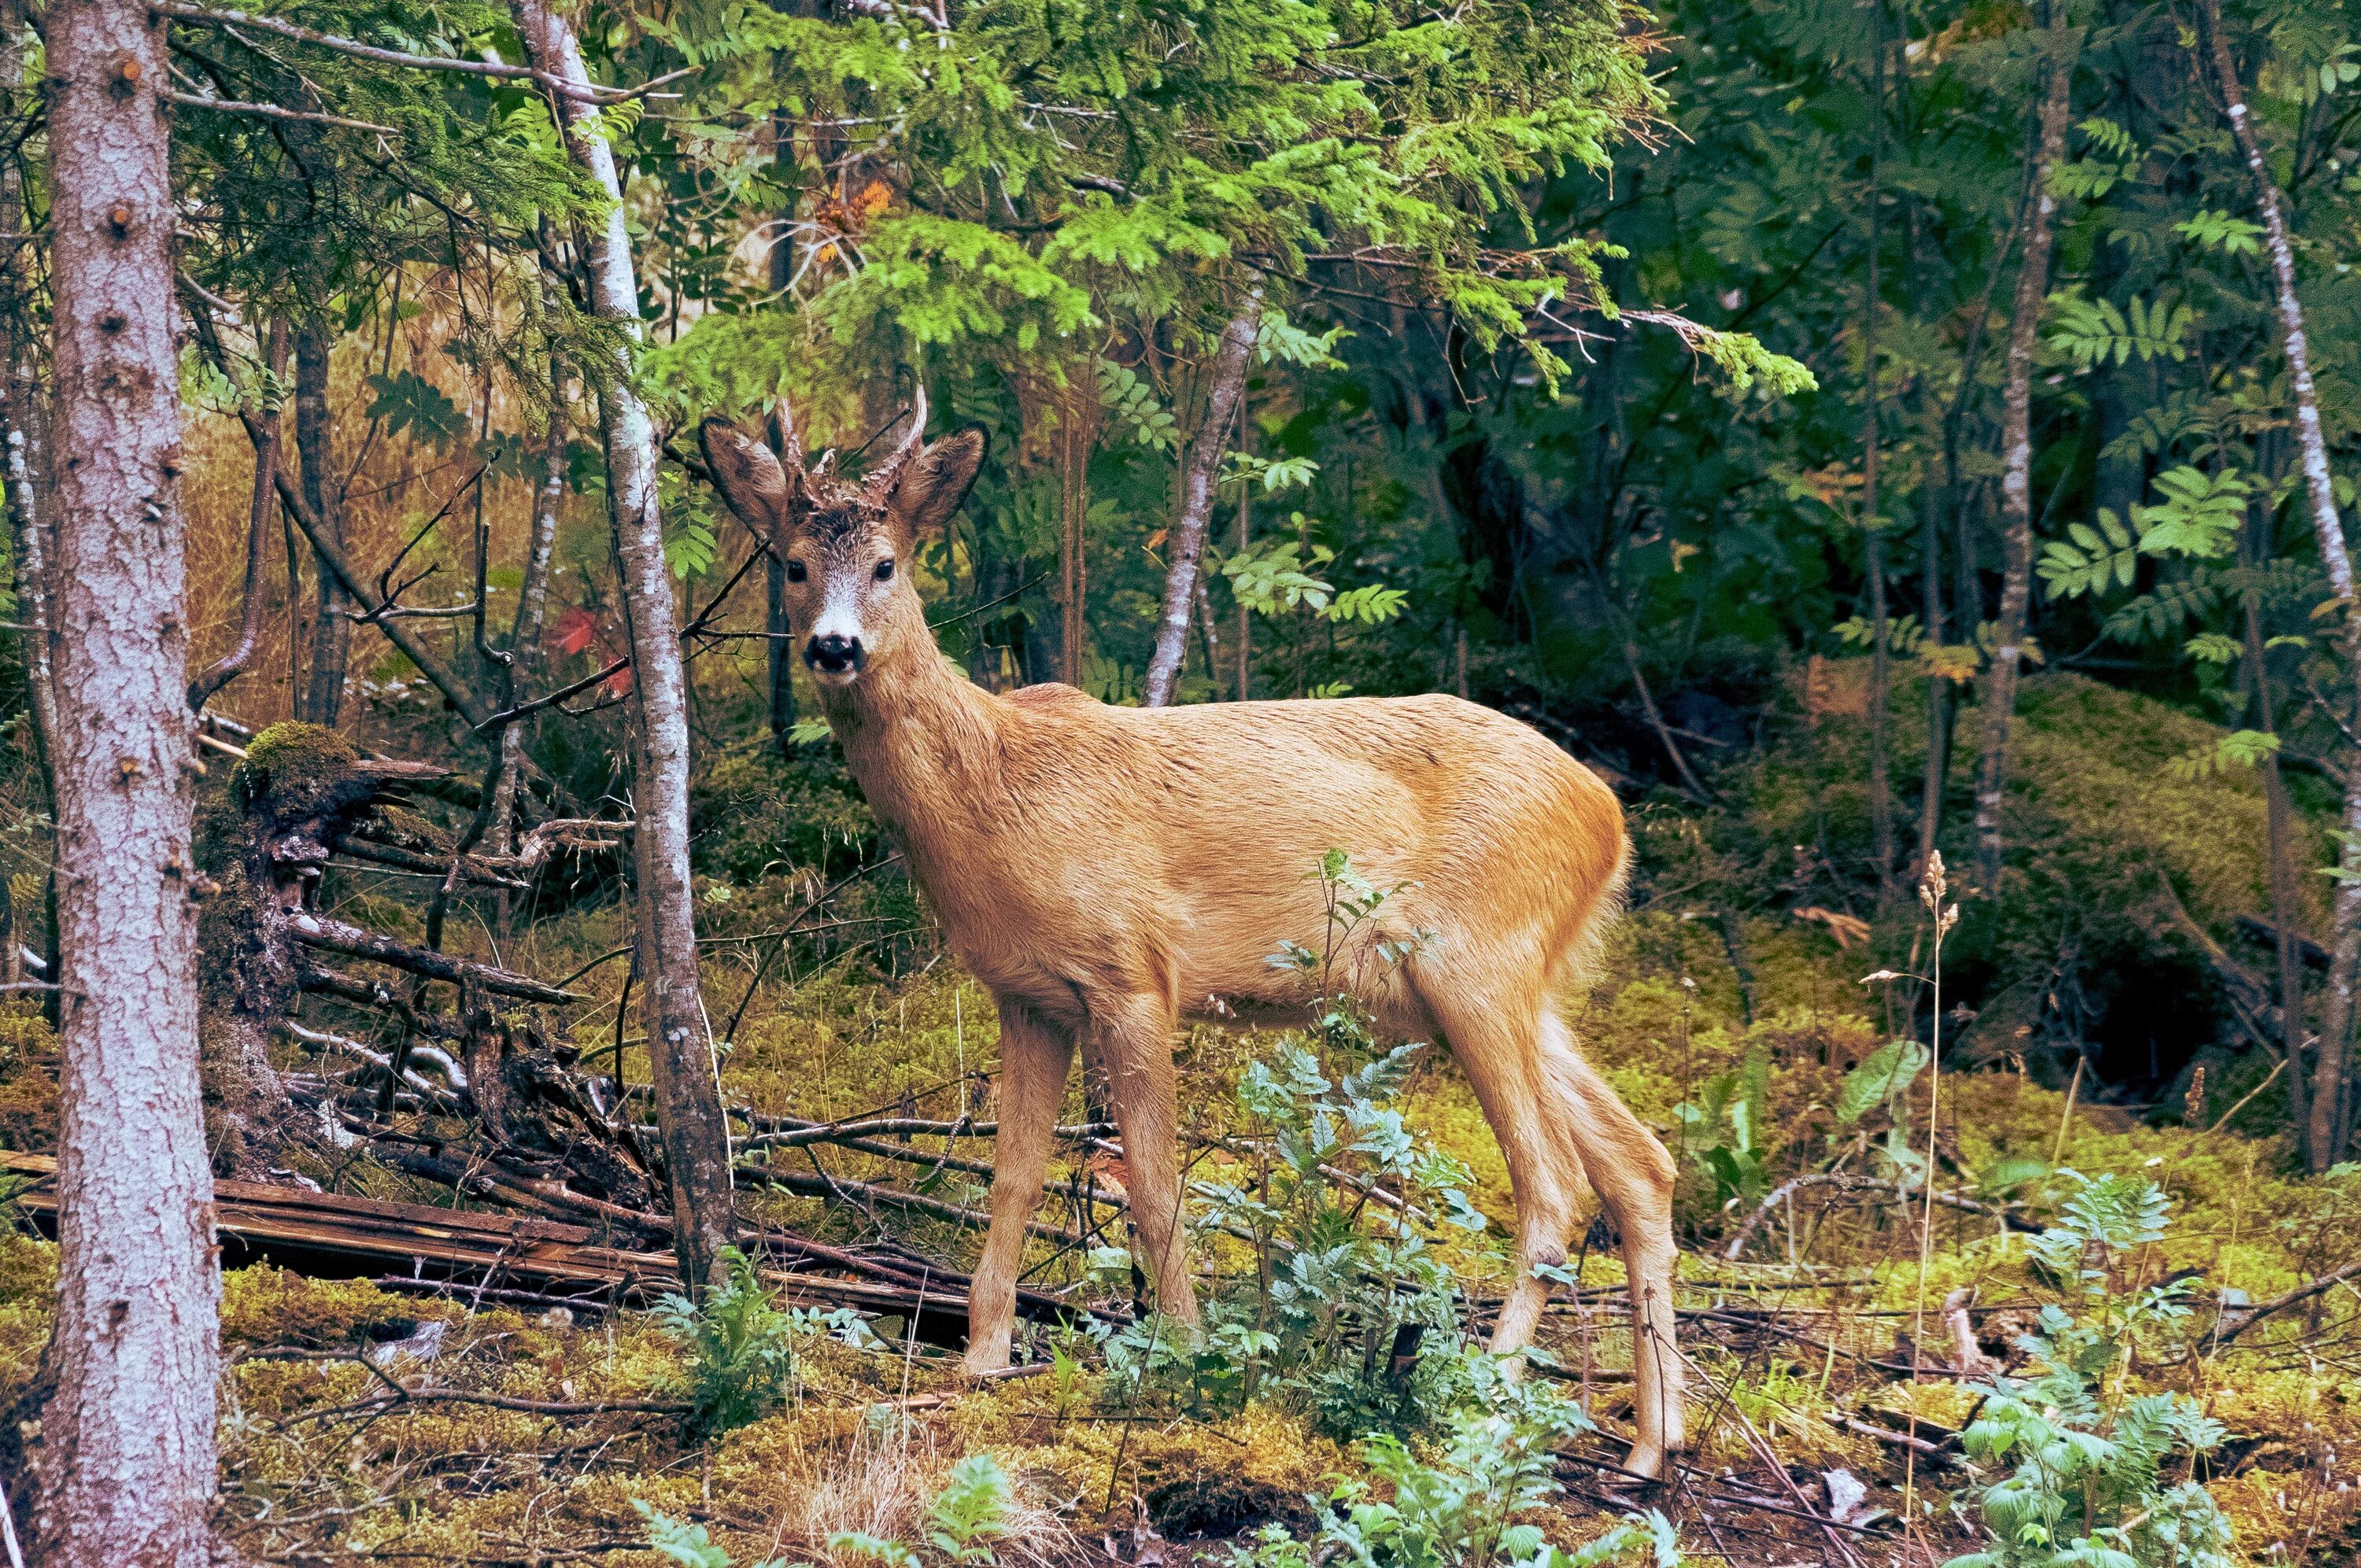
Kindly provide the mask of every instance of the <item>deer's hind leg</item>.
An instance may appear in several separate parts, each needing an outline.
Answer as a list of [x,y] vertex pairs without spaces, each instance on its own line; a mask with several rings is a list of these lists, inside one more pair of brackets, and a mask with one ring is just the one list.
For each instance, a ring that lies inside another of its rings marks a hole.
[[1553,1125],[1551,1088],[1539,1069],[1535,999],[1516,1000],[1488,993],[1480,984],[1446,990],[1447,979],[1422,976],[1419,992],[1474,1090],[1508,1166],[1518,1223],[1518,1273],[1500,1310],[1489,1348],[1498,1354],[1519,1351],[1532,1342],[1548,1298],[1550,1283],[1535,1271],[1540,1266],[1563,1265],[1573,1234],[1585,1174],[1561,1128]]
[[1177,1135],[1177,1096],[1173,1054],[1176,1008],[1170,995],[1124,993],[1093,997],[1087,1003],[1089,1049],[1106,1073],[1108,1093],[1122,1135],[1134,1237],[1147,1255],[1142,1261],[1154,1288],[1157,1306],[1166,1315],[1192,1326],[1200,1318],[1191,1277],[1182,1209]]
[[1676,1256],[1671,1213],[1677,1167],[1663,1145],[1578,1052],[1569,1027],[1554,1011],[1544,1010],[1539,1025],[1540,1066],[1549,1084],[1555,1119],[1620,1235],[1633,1313],[1633,1364],[1636,1440],[1626,1465],[1640,1474],[1662,1475],[1668,1455],[1685,1449],[1684,1365],[1675,1337],[1674,1288]]
[[969,1342],[965,1363],[970,1372],[992,1371],[1009,1365],[1016,1284],[1029,1221],[1040,1200],[1074,1047],[1073,1035],[1016,998],[999,1000],[1001,1032],[1000,1113],[986,1242],[970,1289]]

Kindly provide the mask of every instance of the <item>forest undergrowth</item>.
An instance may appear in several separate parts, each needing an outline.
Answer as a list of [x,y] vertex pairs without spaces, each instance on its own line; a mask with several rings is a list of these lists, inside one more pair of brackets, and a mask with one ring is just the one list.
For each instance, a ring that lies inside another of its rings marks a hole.
[[[2127,718],[2161,754],[2186,745],[2154,706],[2069,680],[2028,692],[2026,808],[2049,817],[2038,876],[2011,884],[2013,917],[2079,920],[2081,959],[1971,905],[1938,958],[1982,980],[1983,1009],[1938,1012],[1935,902],[1847,883],[1811,847],[1848,839],[1848,734],[1839,717],[1719,776],[1728,805],[1640,810],[1642,875],[1575,1020],[1586,1051],[1678,1157],[1682,1348],[1693,1368],[1688,1464],[1664,1487],[1618,1474],[1630,1411],[1630,1332],[1614,1237],[1594,1222],[1558,1280],[1539,1375],[1512,1383],[1479,1347],[1513,1265],[1507,1173],[1470,1090],[1446,1055],[1378,1042],[1323,954],[1289,953],[1327,1004],[1313,1031],[1197,1028],[1180,1047],[1182,1125],[1208,1321],[1195,1336],[1142,1310],[1120,1204],[1124,1163],[1079,1078],[1026,1281],[1045,1306],[1019,1326],[1022,1375],[977,1384],[923,1300],[928,1273],[972,1265],[990,1166],[996,1031],[989,996],[935,947],[910,889],[827,760],[724,759],[702,804],[708,1005],[732,1008],[724,1075],[750,1215],[902,1270],[920,1289],[918,1311],[856,1310],[746,1264],[705,1306],[311,1277],[264,1264],[228,1272],[222,1528],[255,1561],[913,1564],[1234,1562],[1243,1568],[1568,1568],[1594,1562],[2182,1565],[2341,1563],[2361,1550],[2352,1229],[2361,1218],[2361,1168],[2301,1177],[2267,1054],[2211,1042],[2125,1103],[2104,1028],[2062,1084],[2063,991],[2103,994],[2108,939],[2167,966],[2176,929],[2130,871],[2076,861],[2135,811],[2149,860],[2202,908],[2238,907],[2255,870],[2209,826],[2255,806],[2240,780],[2172,778],[2124,762]],[[618,1022],[625,914],[594,894],[483,941],[502,963],[595,991],[573,1023],[579,1069],[646,1083],[643,1045]],[[22,1212],[0,1266],[0,1395],[29,1387],[46,1333],[53,1255]],[[0,1116],[16,1150],[43,1147],[55,1047],[32,1009],[16,1005],[0,1034]],[[357,1154],[302,1167],[326,1190],[450,1204],[453,1192]],[[396,934],[417,919],[391,880],[340,869],[322,906]],[[1386,898],[1334,857],[1323,875],[1345,929]],[[2004,974],[2043,952],[2048,1000],[2012,1004]],[[2213,1003],[2200,967],[2171,970],[2192,1025]],[[889,1129],[834,1142],[781,1131],[853,1123]]]

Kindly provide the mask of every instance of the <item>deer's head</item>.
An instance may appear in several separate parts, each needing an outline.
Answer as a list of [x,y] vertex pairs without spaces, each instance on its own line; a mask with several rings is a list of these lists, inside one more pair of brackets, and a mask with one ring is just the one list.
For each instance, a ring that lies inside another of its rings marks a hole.
[[920,389],[907,435],[895,452],[857,483],[838,477],[832,450],[807,466],[790,417],[783,408],[771,414],[771,445],[754,439],[729,421],[708,419],[700,436],[711,477],[727,504],[784,561],[788,626],[802,636],[804,656],[817,681],[828,686],[850,686],[872,660],[890,652],[897,639],[927,636],[909,571],[912,547],[948,522],[972,488],[987,444],[983,428],[969,425],[929,444],[924,438],[928,402]]

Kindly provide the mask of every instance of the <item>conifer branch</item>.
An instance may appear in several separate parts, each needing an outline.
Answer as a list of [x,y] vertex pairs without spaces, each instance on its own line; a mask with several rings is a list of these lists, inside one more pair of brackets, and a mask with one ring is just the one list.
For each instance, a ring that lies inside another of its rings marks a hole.
[[208,109],[224,113],[291,122],[328,126],[388,135],[400,135],[397,127],[332,115],[297,110],[271,104],[215,98],[193,93],[167,90],[158,95],[167,102],[179,105]]
[[[181,0],[151,0],[151,12],[179,21],[229,29],[249,28],[376,62],[412,69],[534,82],[555,94],[582,102],[610,104],[639,97],[691,72],[692,67],[675,71],[632,89],[568,82],[533,67],[491,60],[425,55],[376,46],[305,27],[274,17],[188,4]],[[286,116],[313,118],[284,110]]]

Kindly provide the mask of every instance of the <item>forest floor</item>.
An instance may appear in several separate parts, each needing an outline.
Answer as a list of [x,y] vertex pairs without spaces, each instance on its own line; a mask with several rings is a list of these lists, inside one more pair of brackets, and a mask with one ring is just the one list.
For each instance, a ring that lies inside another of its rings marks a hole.
[[[1689,816],[1641,816],[1651,867],[1575,1021],[1587,1055],[1679,1157],[1680,1316],[1692,1448],[1672,1484],[1646,1486],[1617,1473],[1631,1419],[1631,1332],[1613,1235],[1591,1226],[1543,1329],[1554,1367],[1508,1390],[1465,1351],[1509,1277],[1513,1213],[1504,1167],[1464,1078],[1437,1052],[1389,1064],[1292,1034],[1198,1028],[1180,1046],[1181,1098],[1213,1330],[1189,1343],[1136,1312],[1121,1213],[1082,1190],[1120,1191],[1120,1157],[1082,1141],[1067,1146],[1041,1220],[1074,1239],[1036,1242],[1027,1279],[1071,1310],[1019,1336],[1034,1374],[977,1384],[928,1314],[773,1310],[757,1288],[699,1314],[609,1299],[393,1288],[255,1265],[225,1275],[222,1530],[253,1562],[933,1565],[1353,1562],[1375,1568],[1583,1562],[1582,1547],[1654,1512],[1690,1563],[1917,1565],[1990,1547],[2007,1513],[1989,1494],[2024,1454],[1962,1452],[1999,1389],[2109,1448],[2108,1473],[2059,1483],[2060,1543],[2114,1521],[2139,1563],[2341,1563],[2361,1558],[2361,1299],[2352,1279],[2318,1288],[2361,1253],[2361,1167],[2300,1176],[2266,1057],[2213,1052],[2138,1106],[2043,1083],[2037,1054],[1987,1048],[1925,1066],[1932,1002],[1863,981],[1872,919],[1804,901],[1730,912],[1702,902],[1716,861]],[[860,923],[909,917],[906,890],[852,908],[835,956],[762,978],[726,1063],[725,1097],[767,1118],[989,1121],[996,1039],[990,998],[922,935],[880,948]],[[748,1200],[764,1222],[917,1273],[970,1266],[988,1138],[912,1134],[799,1147],[773,1164],[837,1186],[833,1198],[768,1190]],[[55,1253],[22,1214],[0,1247],[0,1401],[29,1387],[47,1331]],[[752,947],[730,943],[807,901],[811,874],[762,869],[711,881],[716,1011],[747,988]],[[0,1142],[38,1150],[53,1107],[55,1042],[26,1006],[0,1015]],[[625,940],[621,912],[596,904],[531,927],[505,956],[528,972],[559,974]],[[2155,1522],[2193,1484],[2235,1530],[2228,1555],[2156,1555]],[[312,1172],[329,1191],[453,1203],[453,1194],[355,1158]],[[1931,965],[1902,896],[1888,944]],[[2051,1364],[2080,1344],[2080,1381],[2061,1394]],[[1629,1539],[1622,1559],[1666,1561],[1652,1539]],[[616,1013],[578,1034],[595,1061]],[[1367,1325],[1423,1324],[1405,1343]],[[627,1079],[644,1067],[620,1032]],[[1077,1083],[1063,1120],[1088,1115]]]

